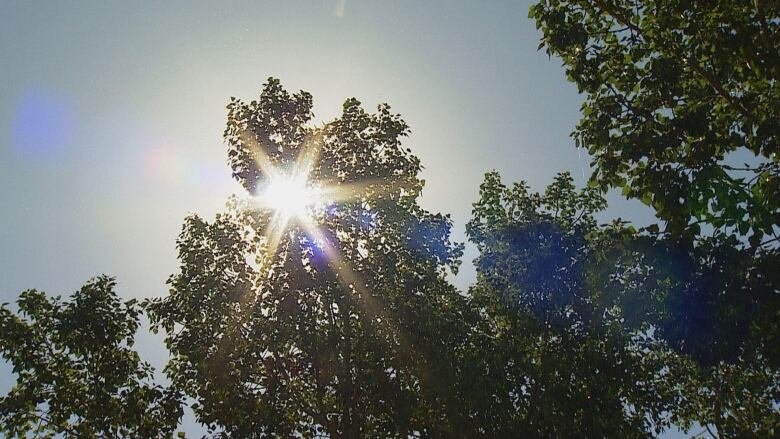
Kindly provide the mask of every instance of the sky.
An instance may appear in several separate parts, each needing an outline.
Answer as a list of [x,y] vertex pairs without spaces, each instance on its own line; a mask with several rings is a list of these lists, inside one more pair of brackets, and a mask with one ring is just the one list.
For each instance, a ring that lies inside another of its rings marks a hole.
[[[566,78],[560,61],[537,50],[540,35],[527,15],[530,1],[356,1],[352,0],[183,2],[0,1],[0,302],[12,302],[21,291],[31,287],[67,297],[92,276],[104,273],[117,277],[119,294],[126,299],[166,295],[166,278],[177,270],[175,240],[185,216],[194,212],[209,218],[222,209],[229,194],[244,192],[231,178],[223,136],[228,98],[255,99],[268,76],[278,77],[289,91],[306,90],[313,94],[316,124],[338,117],[344,99],[356,96],[370,111],[384,101],[404,117],[413,132],[405,144],[422,160],[426,185],[421,202],[429,210],[452,214],[455,240],[465,241],[465,227],[484,172],[497,169],[507,183],[526,179],[533,190],[543,190],[557,172],[570,171],[581,186],[589,174],[589,157],[568,137],[578,119],[582,97]],[[613,194],[605,219],[618,216],[644,224],[653,217],[640,203],[624,201]],[[137,348],[159,370],[168,356],[159,338],[144,331],[138,337]],[[464,291],[474,279],[474,249],[468,246],[461,273],[452,280]],[[0,370],[0,390],[5,390],[13,378],[6,368]],[[189,415],[184,430],[198,431]]]

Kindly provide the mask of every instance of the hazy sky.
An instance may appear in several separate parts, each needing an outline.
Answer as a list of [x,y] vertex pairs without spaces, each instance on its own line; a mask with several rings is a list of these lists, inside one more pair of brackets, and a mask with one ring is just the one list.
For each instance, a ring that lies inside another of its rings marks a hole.
[[[32,287],[67,296],[90,277],[104,272],[118,277],[120,295],[127,298],[165,295],[165,279],[176,270],[175,241],[184,217],[192,211],[210,217],[222,208],[228,195],[243,190],[231,180],[222,135],[229,96],[252,100],[268,76],[278,77],[289,90],[303,89],[313,93],[318,123],[338,116],[344,98],[355,96],[370,110],[385,101],[410,124],[413,133],[406,143],[425,165],[424,207],[454,215],[456,240],[465,240],[464,228],[483,173],[496,168],[508,182],[526,179],[537,190],[551,182],[556,171],[571,171],[579,185],[588,174],[588,156],[577,151],[568,135],[576,124],[581,98],[567,80],[558,60],[538,51],[539,34],[527,16],[529,2],[314,1],[224,2],[28,2],[0,0],[0,302],[11,302],[21,290]],[[157,368],[165,364],[165,351],[157,338],[142,333],[138,348]],[[646,221],[648,211],[634,212],[639,203],[616,202],[613,214]],[[474,279],[470,250],[456,284],[464,288]],[[0,383],[5,390],[11,376],[0,371]]]

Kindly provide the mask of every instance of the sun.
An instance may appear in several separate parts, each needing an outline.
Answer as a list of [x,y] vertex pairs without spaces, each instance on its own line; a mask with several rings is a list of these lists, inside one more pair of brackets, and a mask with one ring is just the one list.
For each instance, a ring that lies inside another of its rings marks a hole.
[[278,213],[283,221],[295,218],[303,219],[309,216],[312,209],[323,202],[321,190],[309,182],[306,173],[292,173],[288,174],[278,173],[270,178],[265,189],[258,199],[261,205]]

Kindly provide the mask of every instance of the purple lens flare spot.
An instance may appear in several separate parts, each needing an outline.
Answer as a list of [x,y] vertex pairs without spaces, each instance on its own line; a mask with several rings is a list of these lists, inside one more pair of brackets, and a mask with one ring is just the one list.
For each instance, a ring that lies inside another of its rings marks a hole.
[[48,90],[40,88],[36,88],[27,91],[19,101],[12,120],[11,133],[11,147],[17,156],[29,159],[41,160],[52,160],[61,159],[66,153],[73,139],[74,129],[74,118],[72,106],[62,97]]

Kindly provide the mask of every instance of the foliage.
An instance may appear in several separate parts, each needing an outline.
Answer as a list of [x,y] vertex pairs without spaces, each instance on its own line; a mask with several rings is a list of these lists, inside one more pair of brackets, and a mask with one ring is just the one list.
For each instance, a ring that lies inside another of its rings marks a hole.
[[648,437],[652,428],[666,425],[660,415],[663,407],[658,407],[647,384],[661,366],[656,363],[646,363],[632,337],[632,332],[624,328],[614,310],[615,300],[609,303],[593,283],[594,270],[603,266],[593,264],[612,246],[607,244],[619,225],[604,229],[597,227],[593,214],[605,208],[605,201],[593,187],[576,192],[569,174],[560,174],[543,194],[529,192],[524,182],[507,188],[496,173],[488,173],[481,187],[479,201],[474,204],[473,216],[467,227],[470,240],[476,244],[480,252],[476,262],[479,277],[470,291],[472,303],[483,315],[480,356],[489,383],[480,383],[475,405],[492,408],[482,424],[494,429],[489,435],[507,437]]
[[777,367],[777,298],[771,287],[780,281],[764,264],[778,264],[760,249],[739,249],[733,241],[702,240],[700,247],[686,247],[645,230],[638,230],[620,221],[598,226],[593,216],[607,206],[595,187],[576,191],[568,174],[560,174],[544,193],[530,193],[523,182],[507,188],[496,173],[488,173],[466,230],[481,253],[476,261],[479,279],[470,290],[472,305],[484,315],[476,335],[482,347],[475,358],[488,380],[477,385],[475,404],[490,407],[501,401],[481,424],[501,426],[493,435],[565,436],[583,434],[589,437],[620,436],[640,437],[659,432],[669,426],[713,425],[724,437],[772,435],[780,421],[776,408],[780,400],[780,371]]
[[780,401],[780,344],[777,337],[780,332],[780,296],[777,292],[780,276],[775,268],[780,262],[777,251],[741,247],[734,236],[728,238],[717,236],[701,239],[698,246],[690,247],[668,239],[648,238],[649,245],[643,250],[654,273],[663,273],[666,290],[645,320],[653,325],[655,337],[679,356],[668,358],[672,378],[664,383],[680,394],[672,414],[677,425],[690,425],[691,420],[703,425],[713,425],[721,437],[772,437],[780,423],[780,412],[776,409]]
[[780,371],[770,366],[763,360],[749,353],[735,364],[720,363],[709,367],[703,367],[686,357],[657,351],[651,354],[664,356],[668,369],[668,374],[659,388],[674,399],[674,410],[670,413],[672,422],[687,429],[691,428],[694,422],[699,425],[712,426],[709,432],[717,437],[757,438],[776,437],[780,423],[780,413],[777,408],[780,401]]
[[655,244],[655,251],[660,253],[663,260],[656,258],[654,265],[656,270],[668,273],[670,292],[664,301],[662,314],[657,322],[659,333],[669,344],[706,366],[721,362],[734,363],[748,354],[758,353],[767,360],[772,367],[780,367],[780,346],[777,339],[780,321],[780,296],[777,291],[780,280],[776,267],[780,264],[780,256],[777,252],[739,248],[735,237],[719,238],[702,239],[701,245],[689,248],[660,240]]
[[234,98],[229,105],[225,136],[233,174],[252,195],[268,184],[268,165],[287,172],[309,158],[313,163],[309,178],[348,196],[313,214],[310,222],[294,217],[281,232],[274,225],[275,214],[236,197],[212,223],[194,215],[186,220],[178,242],[180,271],[170,278],[170,295],[149,304],[153,321],[167,333],[166,342],[174,358],[167,369],[174,384],[197,401],[193,408],[199,420],[215,432],[240,437],[305,435],[339,437],[433,435],[452,435],[464,428],[458,408],[463,400],[448,389],[457,371],[451,359],[463,331],[459,316],[465,312],[465,301],[445,279],[447,269],[455,271],[463,247],[449,242],[450,218],[423,210],[416,202],[422,188],[419,160],[401,146],[401,138],[408,134],[408,126],[384,104],[374,114],[366,113],[355,98],[345,101],[342,116],[318,128],[310,125],[312,99],[307,93],[288,94],[275,79],[268,79],[258,100],[246,103]]
[[12,437],[25,437],[33,433],[37,437],[160,437],[171,435],[182,414],[180,396],[175,392],[150,383],[154,373],[149,365],[140,361],[138,354],[132,348],[135,334],[139,324],[140,309],[133,299],[122,304],[114,292],[115,281],[105,275],[91,280],[72,296],[70,301],[62,302],[59,297],[51,298],[36,290],[23,291],[17,301],[18,314],[3,305],[0,309],[0,346],[3,358],[11,364],[17,377],[16,384],[6,396],[0,398],[0,431]]
[[593,156],[595,168],[591,181],[601,187],[621,187],[627,196],[636,198],[652,206],[674,235],[699,235],[701,222],[723,232],[749,237],[752,247],[776,240],[780,219],[780,153],[778,149],[780,102],[780,3],[766,0],[703,2],[680,0],[667,1],[609,0],[543,0],[531,7],[530,14],[543,34],[541,47],[562,59],[569,79],[586,95],[580,122],[572,135]]
[[[710,2],[613,0],[542,0],[531,7],[530,14],[543,34],[541,47],[562,59],[568,76],[586,97],[582,107],[582,117],[573,134],[579,145],[588,149],[595,162],[590,184],[603,190],[613,186],[653,207],[665,227],[650,226],[630,243],[631,251],[615,255],[620,260],[638,262],[612,289],[632,288],[637,299],[622,308],[633,324],[650,324],[648,336],[664,349],[652,351],[666,359],[669,379],[663,381],[675,402],[672,420],[681,426],[696,421],[723,436],[773,436],[779,423],[780,347],[780,277],[776,268],[780,262],[780,158],[778,148],[780,101],[780,28],[780,3],[759,0]],[[606,259],[602,271],[611,265]]]

